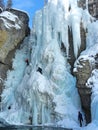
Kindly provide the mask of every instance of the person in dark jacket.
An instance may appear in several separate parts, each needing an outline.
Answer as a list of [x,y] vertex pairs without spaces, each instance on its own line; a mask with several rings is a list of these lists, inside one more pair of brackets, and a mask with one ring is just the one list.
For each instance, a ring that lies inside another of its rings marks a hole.
[[42,68],[38,67],[37,71],[41,73],[42,75]]
[[27,58],[25,61],[27,64],[28,66],[29,64],[29,60]]
[[83,117],[82,118],[82,114],[79,110],[78,114],[78,118],[80,125],[80,127],[82,127]]
[[11,106],[9,106],[8,109],[9,111],[11,108]]

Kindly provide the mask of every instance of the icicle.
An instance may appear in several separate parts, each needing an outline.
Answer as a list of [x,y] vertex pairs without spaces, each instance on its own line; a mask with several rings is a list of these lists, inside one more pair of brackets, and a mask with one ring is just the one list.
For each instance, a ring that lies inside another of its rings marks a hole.
[[46,123],[45,122],[45,106],[43,102],[42,107],[42,124]]
[[[78,54],[78,49],[79,51],[81,43],[80,30],[80,23],[79,22],[76,26],[75,23],[73,27],[72,28],[73,38],[74,52],[75,57],[77,58]],[[78,35],[77,36],[77,34],[78,34]]]
[[86,8],[88,11],[88,0],[86,0]]
[[[37,101],[35,97],[35,96],[32,97],[34,98],[33,101],[34,102],[32,107],[33,109],[33,124],[36,125],[38,124],[38,114]],[[34,95],[35,95],[35,94],[34,93]]]
[[70,17],[72,29],[73,39],[74,52],[76,59],[78,55],[78,50],[80,49],[81,41],[80,30],[80,26],[82,15],[81,14],[82,10],[78,8],[74,8],[71,10]]
[[[67,58],[69,55],[69,47],[68,34],[68,26],[66,22],[65,24],[62,31],[62,41],[64,45],[64,46],[66,49]],[[64,29],[64,27],[65,27],[65,28]]]

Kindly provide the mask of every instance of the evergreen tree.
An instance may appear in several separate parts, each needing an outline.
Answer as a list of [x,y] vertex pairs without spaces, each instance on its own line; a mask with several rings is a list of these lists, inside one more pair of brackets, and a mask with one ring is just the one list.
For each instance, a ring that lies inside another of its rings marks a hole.
[[12,0],[7,0],[7,3],[6,8],[10,9],[12,6]]
[[4,9],[5,5],[4,7],[4,0],[0,0],[0,8]]

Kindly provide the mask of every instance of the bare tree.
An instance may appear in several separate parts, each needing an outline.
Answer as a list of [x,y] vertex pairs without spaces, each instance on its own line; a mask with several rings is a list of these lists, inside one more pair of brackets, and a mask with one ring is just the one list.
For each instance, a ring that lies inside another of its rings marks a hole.
[[5,8],[4,1],[5,0],[0,0],[0,8],[3,9]]
[[7,3],[6,8],[10,9],[12,6],[12,0],[7,0]]

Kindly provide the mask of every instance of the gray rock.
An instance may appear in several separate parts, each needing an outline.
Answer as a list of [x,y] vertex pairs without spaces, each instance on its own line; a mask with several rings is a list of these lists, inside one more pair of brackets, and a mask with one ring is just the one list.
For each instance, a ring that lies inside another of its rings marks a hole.
[[[13,69],[11,68],[12,60],[12,59],[14,56],[16,49],[19,48],[20,45],[26,36],[29,35],[30,31],[29,27],[28,26],[29,18],[27,14],[21,11],[13,9],[11,9],[7,11],[3,11],[0,15],[0,79],[1,77],[2,81],[0,81],[0,94],[1,94],[3,87],[3,81],[6,77],[6,73],[8,69]],[[5,64],[2,64],[3,63]]]
[[75,65],[76,69],[75,67],[74,75],[76,76],[77,80],[77,85],[78,91],[80,95],[82,106],[85,113],[86,122],[89,123],[91,122],[91,99],[92,89],[87,83],[88,80],[91,76],[92,71],[97,68],[98,68],[98,54],[93,54],[95,55],[89,54],[88,53],[88,58],[86,53],[86,55],[86,59],[82,58],[85,56],[83,54],[83,56],[81,55],[76,62]]
[[[91,120],[91,114],[90,110],[91,98],[91,89],[86,86],[86,83],[89,78],[91,74],[92,69],[88,60],[85,61],[85,60],[80,59],[78,62],[80,63],[77,68],[77,70],[78,71],[74,72],[74,76],[75,75],[77,79],[77,83],[78,91],[80,96],[83,109],[84,109],[86,121],[88,124]],[[82,67],[80,67],[81,64]]]

